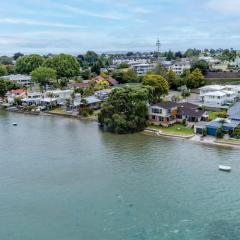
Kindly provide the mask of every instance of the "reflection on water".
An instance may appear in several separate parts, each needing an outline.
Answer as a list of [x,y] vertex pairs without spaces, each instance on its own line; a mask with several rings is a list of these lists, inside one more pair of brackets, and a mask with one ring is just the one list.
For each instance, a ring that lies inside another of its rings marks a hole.
[[[140,239],[146,240],[159,239],[164,240],[181,239],[208,240],[217,239],[238,239],[239,234],[240,210],[240,194],[238,185],[240,178],[239,151],[201,145],[182,140],[163,139],[142,134],[126,135],[115,135],[99,131],[97,123],[50,117],[40,117],[14,114],[0,113],[0,191],[0,239],[30,240],[35,239],[101,240]],[[234,168],[231,174],[219,172],[217,166],[221,163],[230,165]],[[18,127],[13,127],[11,122],[18,122]]]

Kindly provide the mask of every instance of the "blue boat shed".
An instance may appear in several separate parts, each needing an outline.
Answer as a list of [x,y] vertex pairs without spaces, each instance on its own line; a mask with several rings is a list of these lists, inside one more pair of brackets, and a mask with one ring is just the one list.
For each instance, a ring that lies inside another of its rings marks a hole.
[[208,123],[206,127],[207,129],[207,135],[214,136],[216,136],[217,130],[218,129],[222,129],[225,133],[229,133],[229,132],[234,130],[240,123],[240,121],[236,121],[228,119],[227,119],[218,118]]

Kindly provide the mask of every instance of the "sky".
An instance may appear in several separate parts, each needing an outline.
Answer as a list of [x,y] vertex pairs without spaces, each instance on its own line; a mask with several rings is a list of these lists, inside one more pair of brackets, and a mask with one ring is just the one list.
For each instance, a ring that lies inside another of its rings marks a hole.
[[16,52],[45,54],[50,53],[69,53],[74,54],[83,53],[90,49],[98,52],[119,51],[153,51],[157,48],[155,45],[158,37],[161,43],[161,50],[184,50],[188,48],[231,48],[240,49],[240,0],[8,0],[6,1],[1,1],[0,16],[0,55],[6,54],[8,55]]

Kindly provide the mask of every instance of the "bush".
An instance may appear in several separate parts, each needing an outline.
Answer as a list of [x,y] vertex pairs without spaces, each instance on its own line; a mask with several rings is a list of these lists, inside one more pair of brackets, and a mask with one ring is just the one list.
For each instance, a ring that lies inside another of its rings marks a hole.
[[205,127],[202,131],[202,136],[205,136],[203,137],[207,136],[207,129]]
[[187,125],[186,120],[187,119],[183,119],[182,122],[182,123],[185,127]]
[[220,128],[218,128],[216,132],[216,137],[219,138],[223,138],[224,134],[222,129]]

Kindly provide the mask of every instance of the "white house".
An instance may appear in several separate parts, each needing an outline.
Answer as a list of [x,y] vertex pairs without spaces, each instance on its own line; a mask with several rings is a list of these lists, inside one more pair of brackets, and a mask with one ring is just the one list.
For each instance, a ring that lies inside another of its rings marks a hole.
[[27,87],[31,85],[32,84],[31,80],[31,76],[29,75],[15,74],[10,75],[2,76],[1,78],[5,80],[13,81],[23,86]]
[[200,92],[200,97],[201,97],[208,93],[219,91],[224,90],[225,87],[220,85],[209,85],[199,88]]
[[41,93],[36,92],[32,93],[28,93],[26,98],[23,98],[22,100],[23,104],[30,105],[40,105],[41,101],[43,97],[43,94]]
[[210,86],[205,86],[201,88],[200,89],[200,99],[205,105],[212,106],[220,106],[226,104],[230,102],[234,102],[236,100],[240,97],[240,86],[238,85],[227,85],[223,86],[219,85],[208,85]]
[[156,64],[135,64],[137,65],[133,65],[132,68],[136,71],[139,76],[143,76],[148,72],[154,70],[154,69],[156,66]]
[[169,67],[169,71],[170,69],[178,75],[181,75],[184,71],[185,70],[189,70],[191,67],[191,65],[189,61],[176,61],[170,66]]

